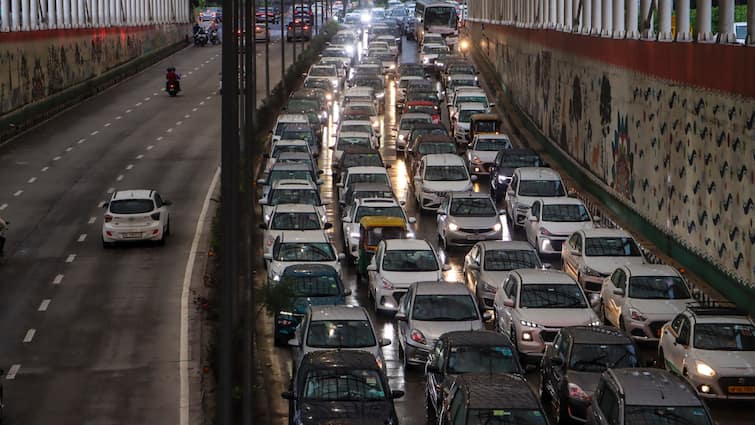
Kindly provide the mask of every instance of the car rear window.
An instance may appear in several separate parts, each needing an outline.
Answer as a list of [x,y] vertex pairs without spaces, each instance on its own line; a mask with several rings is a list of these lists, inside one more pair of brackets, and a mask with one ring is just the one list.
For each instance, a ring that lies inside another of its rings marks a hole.
[[149,212],[154,209],[154,202],[150,199],[129,199],[127,200],[122,200],[112,201],[110,204],[110,212],[117,214],[140,214]]

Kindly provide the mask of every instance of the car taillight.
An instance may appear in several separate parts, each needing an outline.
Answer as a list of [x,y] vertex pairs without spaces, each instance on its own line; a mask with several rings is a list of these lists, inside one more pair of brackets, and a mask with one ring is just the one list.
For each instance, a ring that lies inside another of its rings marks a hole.
[[256,31],[260,31],[261,29],[261,27],[260,26],[256,26],[255,29]]
[[150,215],[150,217],[155,221],[159,221],[160,219],[160,212],[157,212]]
[[552,233],[550,232],[545,228],[544,227],[540,227],[539,229],[539,233],[542,235],[547,236],[552,236]]
[[414,341],[421,344],[426,345],[427,342],[425,337],[420,330],[412,329],[410,334],[410,338]]
[[107,214],[104,217],[105,224],[106,223],[110,223],[112,221],[113,217],[111,215]]
[[303,30],[308,30],[309,28],[309,26],[305,25],[304,24]]

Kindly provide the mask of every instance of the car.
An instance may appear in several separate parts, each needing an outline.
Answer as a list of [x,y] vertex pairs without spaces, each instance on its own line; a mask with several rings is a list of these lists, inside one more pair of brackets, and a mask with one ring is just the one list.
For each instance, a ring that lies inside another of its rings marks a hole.
[[592,217],[582,200],[569,197],[541,198],[533,202],[524,225],[526,240],[535,247],[540,255],[555,255],[560,256],[562,252],[562,245],[574,232],[584,229],[591,229],[595,227],[594,222],[600,220],[599,216]]
[[260,42],[264,42],[266,43],[270,41],[270,32],[267,26],[263,22],[262,24],[258,23],[255,24],[255,41]]
[[321,65],[315,64],[310,67],[307,76],[308,79],[319,79],[328,81],[331,85],[330,89],[334,92],[338,92],[342,86],[342,81],[339,75],[337,67],[334,65]]
[[587,410],[602,373],[609,368],[635,368],[640,366],[639,349],[630,337],[617,329],[605,326],[574,326],[561,329],[552,345],[547,346],[540,365],[540,390],[541,400],[552,405],[560,424],[572,420],[585,423]]
[[392,401],[403,396],[405,392],[398,390],[391,390],[385,372],[376,365],[375,359],[369,352],[329,350],[310,353],[304,357],[292,380],[290,389],[282,393],[283,398],[289,400],[289,425],[350,424],[393,424],[398,425],[399,421]]
[[262,199],[267,198],[273,185],[280,180],[308,180],[316,184],[322,183],[319,174],[320,170],[315,171],[310,164],[298,162],[297,163],[283,162],[277,162],[271,166],[269,171],[264,177],[257,180],[257,184],[262,187]]
[[686,306],[694,301],[687,283],[678,270],[671,266],[658,264],[633,264],[619,267],[605,280],[601,292],[601,309],[604,320],[628,333],[637,340],[657,342],[660,337],[663,325],[669,322],[686,308]]
[[539,360],[548,344],[552,344],[560,328],[581,325],[597,326],[602,323],[593,310],[599,303],[597,296],[593,296],[588,300],[581,288],[570,276],[562,272],[549,270],[518,269],[511,272],[494,298],[495,326],[498,331],[507,334],[515,344],[523,362]]
[[168,207],[172,205],[171,201],[163,199],[159,193],[153,190],[145,189],[141,190],[122,190],[113,192],[109,200],[103,204],[104,211],[101,235],[103,248],[109,248],[119,242],[153,241],[163,246],[170,233],[170,211]]
[[496,294],[501,287],[511,271],[517,269],[542,269],[544,265],[533,248],[525,242],[517,241],[483,241],[475,244],[465,257],[462,269],[465,283],[476,296],[480,307],[486,309],[493,309]]
[[[345,170],[349,168],[363,166],[381,166],[387,168],[391,168],[391,164],[385,164],[379,151],[373,149],[361,147],[348,147],[342,154],[338,162],[333,164],[333,168],[336,170]],[[340,181],[340,172],[337,179]]]
[[463,374],[453,378],[449,385],[449,393],[439,416],[439,425],[519,424],[536,425],[548,425],[547,415],[541,404],[524,377],[512,374]]
[[459,86],[449,93],[447,90],[446,96],[451,98],[447,102],[447,104],[449,111],[449,116],[451,120],[456,116],[458,107],[461,103],[475,103],[484,105],[487,108],[491,108],[495,105],[490,103],[485,92],[482,88],[474,86]]
[[687,379],[702,397],[712,399],[755,399],[755,324],[749,315],[730,303],[710,302],[690,305],[670,322],[663,326],[658,347],[658,357],[662,367]]
[[390,186],[390,178],[389,178],[386,167],[364,166],[354,167],[346,169],[340,182],[337,183],[339,199],[343,199],[345,193],[349,188],[351,186],[358,183],[376,183],[385,184]]
[[419,137],[428,135],[441,136],[445,136],[450,137],[448,131],[445,126],[441,123],[436,124],[428,123],[422,123],[418,124],[415,124],[408,134],[406,138],[406,144],[407,148],[413,145],[414,141]]
[[[278,156],[270,169],[278,164],[300,164],[306,166],[311,172],[310,177],[318,185],[323,184],[323,180],[319,176],[325,171],[317,169],[317,162],[310,153],[304,152],[280,152]],[[305,144],[307,142],[300,141]]]
[[[265,173],[267,173],[271,170],[273,165],[277,163],[281,154],[286,153],[302,153],[306,155],[307,161],[315,171],[317,165],[315,160],[313,157],[309,144],[304,140],[279,139],[279,140],[273,143],[270,154],[264,154],[262,158],[268,158],[264,168]],[[296,161],[287,161],[290,162],[298,162]]]
[[424,70],[423,73],[419,75],[401,75],[398,82],[396,92],[396,103],[401,103],[405,100],[408,86],[410,81],[425,81],[424,74]]
[[[331,102],[327,99],[328,91],[320,89],[308,88],[302,88],[291,94],[284,109],[288,113],[293,113],[310,115],[312,113],[317,114],[321,125],[327,124],[329,113],[329,105]],[[309,125],[313,125],[312,121],[308,120]],[[311,130],[317,131],[316,127]]]
[[513,176],[515,169],[522,167],[545,167],[545,163],[536,152],[530,149],[520,148],[511,149],[498,151],[494,160],[490,168],[490,193],[497,202],[503,199],[509,184]]
[[321,264],[296,264],[285,268],[281,274],[279,281],[274,282],[273,286],[278,285],[286,286],[283,293],[291,296],[290,305],[284,310],[275,313],[273,334],[275,344],[280,346],[288,344],[301,320],[306,314],[309,306],[332,305],[345,305],[345,297],[351,295],[351,290],[345,288],[338,272],[330,266]]
[[431,116],[432,123],[436,124],[441,123],[441,115],[440,111],[438,107],[434,102],[430,101],[421,101],[413,100],[413,101],[406,103],[405,113],[413,114],[414,113],[426,114]]
[[322,202],[319,193],[317,185],[310,180],[281,179],[272,184],[271,188],[267,195],[261,198],[257,203],[262,206],[262,215],[265,223],[269,222],[273,207],[280,204],[290,204],[292,203],[310,205],[315,207],[323,219],[326,220],[326,213],[325,206]]
[[374,149],[378,148],[373,143],[373,139],[370,133],[366,132],[351,132],[345,131],[343,132],[339,132],[336,137],[336,143],[332,148],[333,152],[333,156],[332,158],[334,162],[339,162],[341,157],[345,151],[357,147],[359,148]]
[[380,147],[380,136],[376,130],[372,125],[369,119],[364,120],[340,120],[338,125],[337,134],[341,132],[365,132],[370,134],[371,142],[372,146],[376,149]]
[[340,261],[345,258],[343,254],[339,254],[325,231],[310,231],[306,232],[284,232],[276,238],[269,253],[264,253],[263,256],[266,261],[268,283],[276,282],[280,280],[283,270],[290,265],[301,264],[323,264],[333,267],[336,271],[341,272]]
[[607,369],[601,377],[587,413],[587,425],[613,425],[656,424],[714,425],[714,423],[707,407],[696,393],[694,389],[680,378],[666,371],[657,369],[641,368],[620,369]]
[[512,144],[508,136],[503,134],[477,134],[467,148],[465,156],[470,173],[480,175],[489,176],[492,166],[499,151],[513,148]]
[[436,66],[436,61],[439,55],[447,53],[451,50],[445,44],[435,43],[430,43],[424,42],[420,50],[419,58],[421,63],[425,69],[430,69],[434,70]]
[[390,185],[382,183],[357,183],[352,185],[346,190],[343,198],[339,199],[339,205],[344,215],[348,210],[347,205],[354,205],[359,199],[372,198],[394,199],[397,200]]
[[417,282],[409,286],[407,293],[401,300],[400,305],[395,317],[398,323],[399,353],[400,360],[405,368],[411,365],[425,365],[436,340],[444,333],[448,331],[470,330],[474,331],[483,329],[483,320],[490,320],[489,313],[485,312],[485,318],[480,312],[474,298],[467,288],[456,283],[434,282]]
[[409,175],[415,175],[417,166],[421,161],[422,157],[428,154],[457,154],[457,148],[454,140],[451,136],[429,134],[418,136],[410,141],[412,142],[406,146],[405,159]]
[[422,281],[442,281],[442,272],[451,268],[441,263],[433,247],[427,241],[420,239],[385,239],[380,242],[368,268],[369,284],[368,295],[372,302],[374,311],[377,313],[398,311],[401,300],[412,283]]
[[314,231],[316,232],[332,228],[332,224],[325,221],[316,207],[311,205],[297,204],[279,204],[272,208],[269,220],[265,223],[260,223],[260,228],[264,230],[263,239],[263,251],[271,254],[273,245],[276,239],[285,232],[303,232]]
[[576,279],[587,292],[600,292],[604,283],[604,279],[622,265],[639,264],[645,264],[646,260],[638,244],[630,234],[620,229],[595,228],[579,230],[570,236],[566,243],[562,244],[562,252],[563,270]]
[[418,124],[426,124],[424,123],[432,124],[433,120],[431,115],[424,113],[406,113],[402,114],[397,127],[392,130],[397,133],[396,142],[396,151],[405,151],[407,145],[407,141],[406,139],[409,132],[412,128]]
[[286,139],[303,140],[307,142],[314,157],[318,157],[320,152],[320,140],[315,130],[310,125],[308,121],[307,124],[287,124],[284,126],[280,135],[280,139]]
[[307,20],[303,19],[296,19],[289,22],[287,26],[286,40],[290,42],[295,39],[300,40],[311,40],[313,31],[312,30],[312,26]]
[[524,371],[519,362],[513,344],[506,336],[495,332],[483,330],[474,331],[468,330],[446,332],[436,339],[435,343],[428,356],[425,368],[425,388],[426,410],[429,423],[436,423],[437,418],[444,403],[446,394],[450,390],[447,386],[457,375],[475,373],[498,374],[502,373],[523,375]]
[[374,102],[360,102],[353,101],[344,104],[341,114],[345,116],[356,114],[363,115],[368,117],[376,133],[380,133],[380,120],[378,111],[375,107]]
[[320,60],[328,58],[332,60],[338,60],[341,62],[341,66],[346,67],[351,65],[354,59],[354,53],[346,50],[348,49],[341,47],[327,47],[322,51]]
[[376,363],[381,369],[385,367],[385,359],[381,348],[391,344],[391,340],[379,337],[372,320],[364,307],[343,305],[310,305],[306,312],[289,343],[293,350],[294,367],[300,364],[305,355],[313,351],[332,350],[349,350],[369,352],[374,358]]
[[382,76],[355,74],[354,78],[351,81],[352,88],[357,87],[368,87],[373,89],[374,93],[374,100],[378,102],[378,111],[382,112],[384,108],[385,88],[384,80]]
[[[456,95],[458,89],[465,88],[478,88],[477,76],[473,74],[452,74],[454,75],[449,75],[445,81],[445,93],[447,102],[451,102]],[[458,108],[461,103],[467,103],[459,100],[454,103],[457,109],[453,117],[457,117],[459,112]],[[477,102],[469,102],[473,104]],[[485,105],[486,109],[487,105]]]
[[567,195],[566,189],[559,173],[552,169],[539,167],[523,167],[515,169],[511,182],[508,186],[505,197],[508,221],[513,227],[524,227],[531,206],[534,201],[541,198],[552,197],[563,197]]
[[[365,198],[359,199],[345,209],[342,219],[344,246],[347,257],[351,262],[355,261],[359,251],[359,242],[361,238],[360,231],[360,220],[364,217],[372,216],[391,217],[398,217],[403,219],[406,223],[411,224],[416,223],[415,217],[407,217],[402,205],[392,197],[390,198]],[[408,227],[406,231],[411,231]]]
[[482,240],[501,240],[503,236],[503,227],[500,220],[500,214],[506,214],[503,210],[499,212],[494,202],[487,193],[469,192],[450,192],[443,200],[437,211],[436,221],[439,240],[446,251],[450,246],[463,246],[472,245]]
[[451,192],[466,192],[472,190],[472,182],[476,180],[476,176],[470,176],[466,167],[461,157],[451,154],[430,154],[423,157],[420,161],[413,179],[414,192],[418,204],[422,210],[437,211],[445,197]]

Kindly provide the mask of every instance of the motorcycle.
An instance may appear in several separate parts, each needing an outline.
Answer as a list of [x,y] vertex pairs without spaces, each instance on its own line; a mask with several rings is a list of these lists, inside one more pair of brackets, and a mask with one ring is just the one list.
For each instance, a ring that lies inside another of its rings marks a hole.
[[166,84],[166,90],[171,97],[175,97],[180,90],[179,85],[177,81],[168,81]]
[[4,255],[4,247],[6,240],[5,233],[10,225],[10,221],[5,221],[4,222],[2,218],[0,218],[0,257],[1,259]]
[[217,30],[214,29],[210,31],[209,41],[214,45],[218,44],[221,42],[218,36],[218,34]]
[[202,47],[206,45],[209,40],[208,41],[208,36],[206,32],[204,31],[200,31],[194,34],[194,42],[195,46],[199,46]]

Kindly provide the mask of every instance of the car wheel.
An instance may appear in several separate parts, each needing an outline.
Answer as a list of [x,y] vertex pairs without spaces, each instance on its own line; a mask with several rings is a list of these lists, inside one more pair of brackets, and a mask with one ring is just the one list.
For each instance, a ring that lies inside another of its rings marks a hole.
[[104,249],[109,249],[113,247],[114,245],[114,243],[112,242],[106,242],[103,237],[102,241],[102,245]]
[[164,231],[164,237],[166,237],[170,236],[170,221],[168,220],[166,224],[166,227]]
[[540,399],[543,404],[547,404],[551,402],[551,398],[545,387],[545,384],[541,375],[539,390],[539,393]]
[[568,401],[561,399],[558,405],[558,411],[556,412],[558,417],[558,424],[561,425],[570,423],[570,418],[568,412],[567,406],[566,405]]
[[437,416],[435,409],[432,404],[429,395],[427,395],[426,398],[426,413],[427,423],[430,424],[434,424],[438,423]]

